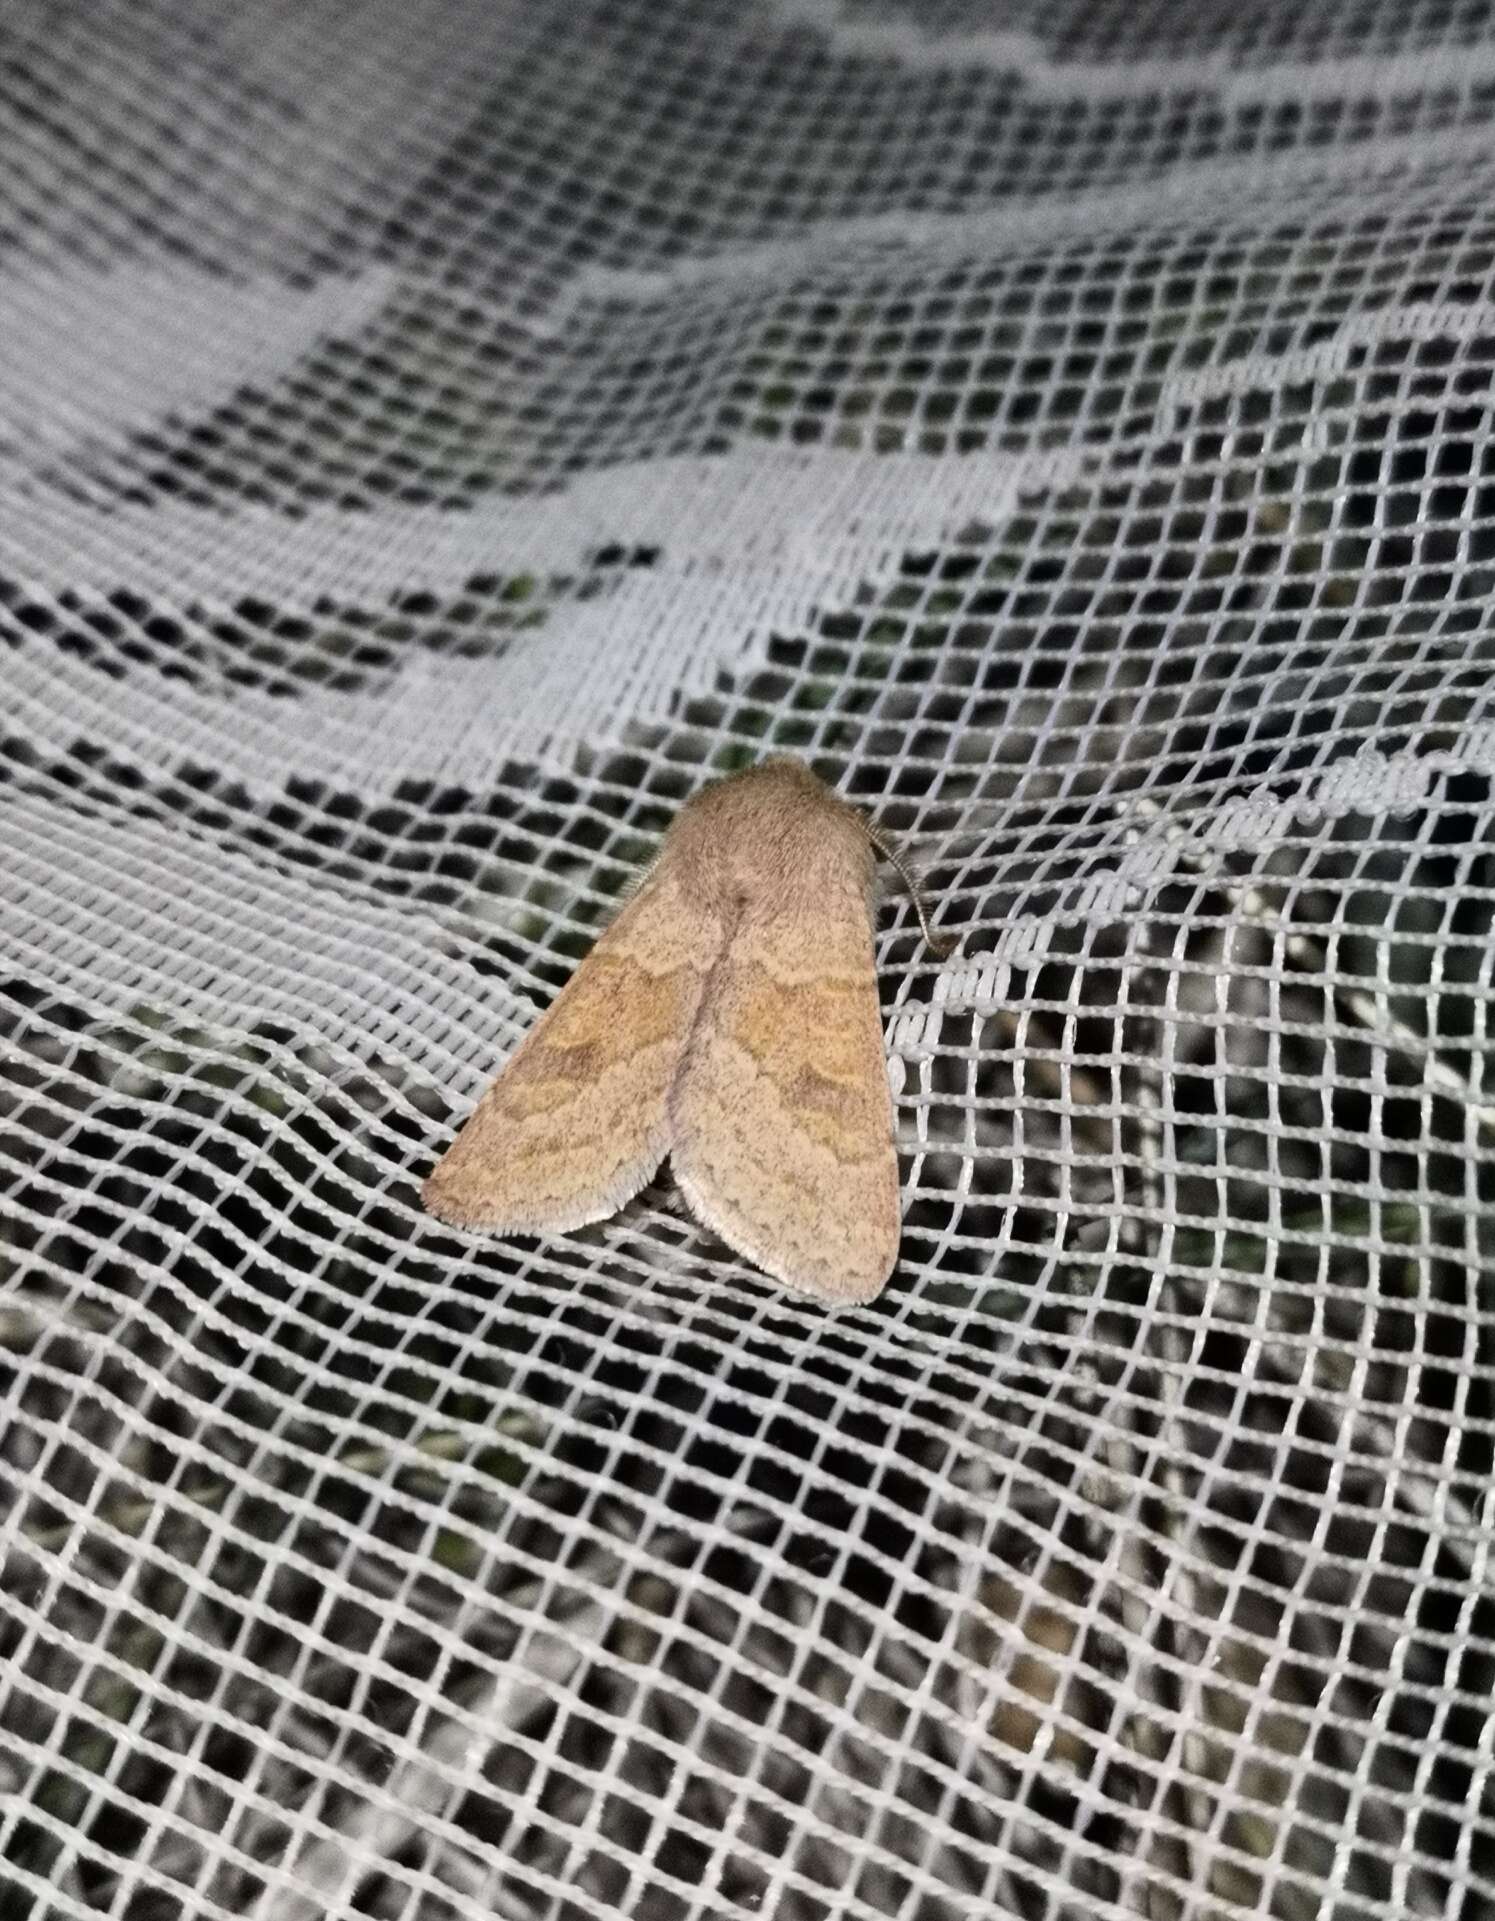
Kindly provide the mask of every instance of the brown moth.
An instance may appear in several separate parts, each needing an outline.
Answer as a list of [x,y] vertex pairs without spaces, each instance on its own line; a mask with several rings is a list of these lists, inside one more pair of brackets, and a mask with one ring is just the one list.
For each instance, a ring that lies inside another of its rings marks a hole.
[[491,1085],[422,1189],[426,1209],[456,1227],[531,1234],[560,1232],[613,1215],[653,1177],[667,1154],[689,1208],[735,1250],[789,1288],[830,1304],[872,1301],[883,1288],[898,1256],[900,1193],[874,965],[875,847],[897,859],[859,814],[800,763],[780,756],[703,789],[683,807],[640,886]]

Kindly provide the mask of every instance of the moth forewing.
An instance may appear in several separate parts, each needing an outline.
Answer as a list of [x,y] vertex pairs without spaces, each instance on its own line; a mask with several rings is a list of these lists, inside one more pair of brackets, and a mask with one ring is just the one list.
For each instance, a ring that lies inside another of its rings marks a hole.
[[673,1171],[692,1210],[740,1252],[790,1288],[829,1302],[867,1301],[882,1291],[896,1261],[900,1229],[899,1184],[872,948],[870,903],[849,885],[821,902],[797,933],[784,932],[749,912],[724,951],[671,1097]]
[[612,1215],[653,1177],[669,1148],[668,1098],[722,934],[721,925],[691,906],[670,874],[656,871],[613,922],[490,1086],[422,1190],[426,1209],[453,1225],[501,1232],[562,1232]]

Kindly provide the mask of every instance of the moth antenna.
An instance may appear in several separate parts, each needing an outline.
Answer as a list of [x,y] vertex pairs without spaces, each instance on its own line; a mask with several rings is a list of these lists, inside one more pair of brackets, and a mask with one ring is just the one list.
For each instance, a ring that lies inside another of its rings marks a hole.
[[875,850],[895,868],[903,882],[917,915],[926,946],[937,959],[944,959],[954,952],[958,944],[958,938],[934,934],[930,923],[921,890],[911,869],[890,839],[870,823],[864,823],[867,836]]
[[628,876],[618,893],[617,899],[620,906],[629,902],[638,894],[660,865],[660,854],[657,850],[642,867],[638,868]]

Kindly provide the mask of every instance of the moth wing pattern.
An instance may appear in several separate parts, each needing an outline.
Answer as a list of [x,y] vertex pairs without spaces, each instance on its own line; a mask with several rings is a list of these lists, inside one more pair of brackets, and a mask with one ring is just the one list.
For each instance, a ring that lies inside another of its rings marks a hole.
[[671,1144],[670,1096],[701,1002],[705,982],[722,949],[724,926],[665,869],[656,869],[625,906],[491,1084],[421,1190],[427,1210],[452,1225],[506,1232],[560,1232],[608,1217],[652,1178]]
[[722,952],[670,1102],[673,1123],[672,1168],[682,1193],[695,1214],[733,1247],[787,1287],[830,1304],[865,1302],[879,1294],[896,1262],[900,1233],[900,1191],[876,980],[870,905],[866,892],[851,880],[786,914],[778,904],[748,903]]

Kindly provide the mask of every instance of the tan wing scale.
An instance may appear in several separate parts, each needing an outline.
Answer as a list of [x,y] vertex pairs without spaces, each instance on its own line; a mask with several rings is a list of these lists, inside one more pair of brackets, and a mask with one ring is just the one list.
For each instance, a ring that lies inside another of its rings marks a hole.
[[608,928],[553,1004],[494,1080],[421,1191],[429,1211],[453,1225],[507,1232],[559,1232],[612,1215],[653,1176],[670,1144],[668,1096],[724,933],[720,921],[686,900],[670,875],[656,872]]
[[790,926],[748,909],[724,948],[670,1102],[674,1139],[671,1164],[682,1192],[696,1215],[737,1250],[790,1288],[832,1303],[871,1300],[882,1290],[896,1260],[900,1230],[900,1192],[876,985],[869,908],[864,894],[850,887]]

